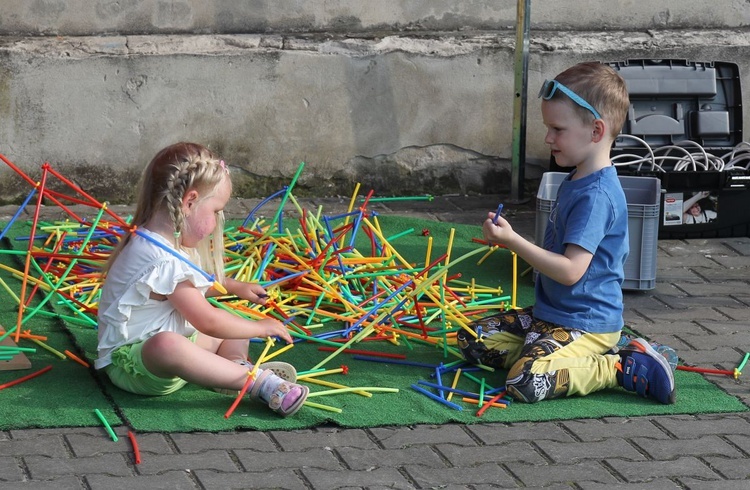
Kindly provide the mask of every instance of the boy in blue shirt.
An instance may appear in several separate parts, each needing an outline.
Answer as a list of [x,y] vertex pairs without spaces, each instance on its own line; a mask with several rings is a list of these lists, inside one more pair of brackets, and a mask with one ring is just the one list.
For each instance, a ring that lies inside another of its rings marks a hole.
[[560,167],[573,169],[559,187],[557,201],[550,215],[542,248],[518,235],[505,219],[490,211],[483,225],[483,234],[490,244],[503,244],[540,272],[535,286],[536,305],[522,310],[509,311],[482,319],[472,325],[473,331],[462,330],[458,335],[458,344],[468,361],[509,370],[506,383],[507,391],[517,400],[530,403],[563,396],[580,395],[618,386],[664,403],[675,403],[675,389],[672,369],[666,357],[676,357],[671,349],[661,355],[645,339],[636,338],[617,351],[623,325],[623,297],[621,288],[628,249],[627,207],[625,195],[609,156],[612,143],[621,129],[629,107],[629,97],[623,79],[609,65],[592,62],[575,65],[559,74],[554,80],[545,81],[540,92],[543,121],[547,129],[545,140]]

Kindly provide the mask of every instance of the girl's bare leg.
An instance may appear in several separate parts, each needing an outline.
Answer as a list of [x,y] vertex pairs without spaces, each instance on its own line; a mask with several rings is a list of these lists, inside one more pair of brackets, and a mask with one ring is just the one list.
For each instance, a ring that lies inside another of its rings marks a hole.
[[[171,332],[161,332],[148,339],[144,344],[142,351],[144,365],[154,375],[167,378],[177,376],[191,383],[211,388],[224,388],[240,391],[247,379],[248,368],[218,354],[217,351],[221,351],[221,340],[208,337],[201,340],[200,345],[179,334]],[[237,345],[232,345],[232,352],[236,353]]]

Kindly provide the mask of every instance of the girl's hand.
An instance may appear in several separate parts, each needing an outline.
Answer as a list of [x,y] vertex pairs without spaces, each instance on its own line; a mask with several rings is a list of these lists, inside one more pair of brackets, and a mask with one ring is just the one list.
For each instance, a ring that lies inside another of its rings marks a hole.
[[[495,211],[491,212],[488,212],[488,216],[482,226],[484,238],[491,244],[496,245],[506,245],[508,240],[513,236],[514,232],[510,224],[501,216],[496,216]],[[496,224],[492,221],[496,219]]]
[[277,320],[270,318],[266,318],[255,322],[259,325],[261,325],[264,331],[264,335],[259,335],[259,337],[278,337],[291,344],[293,340],[286,326]]
[[234,283],[231,287],[231,292],[240,298],[262,305],[266,303],[268,299],[268,295],[263,287],[259,284],[240,281],[233,281]]

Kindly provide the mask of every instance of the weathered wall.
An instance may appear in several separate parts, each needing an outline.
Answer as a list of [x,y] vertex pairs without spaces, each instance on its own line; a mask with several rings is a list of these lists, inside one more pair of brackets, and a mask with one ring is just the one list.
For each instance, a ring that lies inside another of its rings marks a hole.
[[[303,160],[306,164],[297,192],[348,195],[357,181],[379,193],[488,193],[507,190],[511,145],[516,2],[489,1],[457,2],[350,1],[328,2],[111,1],[41,0],[21,2],[0,0],[0,152],[29,172],[47,160],[92,193],[109,200],[128,200],[138,172],[161,146],[183,139],[209,144],[233,166],[237,191],[248,196],[266,195],[287,183]],[[745,54],[750,44],[746,30],[750,4],[735,2],[725,6],[675,0],[658,6],[619,1],[602,13],[594,2],[542,2],[532,5],[527,152],[530,179],[548,159],[535,93],[542,80],[581,60],[615,61],[639,58],[673,58],[738,62],[744,81],[749,77]],[[20,191],[5,169],[0,171],[0,197],[12,197]]]

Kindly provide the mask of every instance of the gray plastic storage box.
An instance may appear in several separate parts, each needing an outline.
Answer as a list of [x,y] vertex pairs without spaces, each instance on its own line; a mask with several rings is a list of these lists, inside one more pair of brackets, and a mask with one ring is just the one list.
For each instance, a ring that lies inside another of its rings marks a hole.
[[[623,290],[649,290],[655,287],[656,274],[657,246],[659,226],[661,183],[658,178],[648,177],[618,176],[625,193],[628,210],[629,243],[630,251],[624,267],[625,278],[622,286]],[[535,243],[542,247],[546,227],[557,197],[557,192],[562,181],[568,174],[564,172],[546,172],[542,178],[537,194],[535,233]]]

